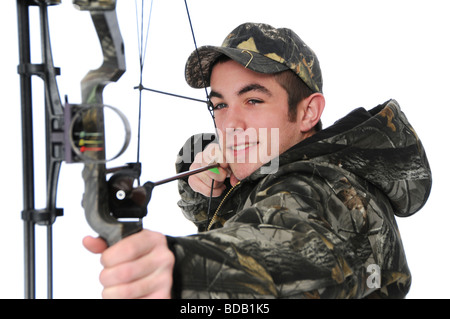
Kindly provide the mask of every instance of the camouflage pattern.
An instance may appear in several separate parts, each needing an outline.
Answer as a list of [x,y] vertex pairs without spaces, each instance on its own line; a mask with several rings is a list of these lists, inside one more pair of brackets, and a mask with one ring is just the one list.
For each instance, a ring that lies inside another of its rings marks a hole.
[[[181,198],[179,205],[187,218],[198,226],[199,233],[195,235],[168,239],[176,258],[174,274],[174,296],[181,298],[403,298],[410,288],[411,278],[395,217],[412,215],[425,204],[431,189],[431,172],[423,146],[396,101],[391,100],[368,111],[362,108],[357,109],[330,127],[301,142],[280,156],[280,168],[275,174],[263,175],[259,169],[230,190],[228,196],[214,199],[212,206],[220,207],[211,230],[206,231],[208,198],[194,192],[184,179],[179,184]],[[380,287],[370,284],[370,265],[379,265],[381,278]],[[183,170],[189,167],[189,163],[177,162],[177,169]],[[187,143],[202,142],[197,135]]]
[[[290,69],[302,79],[313,92],[322,92],[322,77],[318,59],[314,52],[291,30],[286,28],[275,28],[269,25],[260,23],[246,23],[239,26],[228,35],[220,47],[212,46],[204,46],[193,52],[187,60],[185,72],[186,81],[191,87],[198,88],[208,87],[210,85],[209,81],[212,66],[218,57],[224,54],[237,62],[250,69],[257,72],[270,74]],[[201,64],[198,62],[200,57]]]

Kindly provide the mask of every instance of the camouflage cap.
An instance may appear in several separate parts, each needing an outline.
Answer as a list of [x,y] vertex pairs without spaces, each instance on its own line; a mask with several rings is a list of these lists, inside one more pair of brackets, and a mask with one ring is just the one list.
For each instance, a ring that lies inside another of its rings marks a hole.
[[302,79],[313,92],[322,92],[322,77],[319,62],[315,54],[292,30],[285,28],[275,28],[269,25],[260,23],[244,23],[232,31],[226,38],[220,47],[214,46],[203,46],[191,54],[186,63],[185,75],[187,83],[194,88],[201,88],[210,86],[211,69],[214,63],[221,55],[225,55],[249,69],[261,73],[274,73],[290,69]]

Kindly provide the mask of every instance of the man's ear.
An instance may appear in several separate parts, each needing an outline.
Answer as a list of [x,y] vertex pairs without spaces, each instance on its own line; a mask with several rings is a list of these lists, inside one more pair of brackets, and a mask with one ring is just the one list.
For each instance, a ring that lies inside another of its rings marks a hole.
[[320,93],[314,93],[300,102],[299,104],[299,108],[297,113],[299,118],[298,119],[300,125],[300,129],[302,133],[306,133],[313,129],[320,119],[324,109],[325,105],[325,100],[324,96]]

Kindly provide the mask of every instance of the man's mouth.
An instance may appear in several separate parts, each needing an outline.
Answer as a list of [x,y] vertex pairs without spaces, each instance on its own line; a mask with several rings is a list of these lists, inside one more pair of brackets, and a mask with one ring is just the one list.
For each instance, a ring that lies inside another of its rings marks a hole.
[[236,145],[233,145],[228,148],[232,150],[233,151],[239,151],[244,150],[251,147],[255,146],[259,143],[255,142],[252,142],[254,143],[248,143]]

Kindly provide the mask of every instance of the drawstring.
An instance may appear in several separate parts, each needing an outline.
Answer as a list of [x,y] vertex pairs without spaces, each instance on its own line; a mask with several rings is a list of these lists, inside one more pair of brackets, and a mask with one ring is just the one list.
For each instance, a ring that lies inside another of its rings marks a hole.
[[[216,134],[216,137],[218,137],[217,128],[214,115],[214,110],[208,93],[205,79],[202,67],[200,56],[197,45],[193,28],[192,22],[190,16],[188,7],[187,0],[185,0],[185,5],[188,18],[190,26],[193,39],[199,67],[203,85],[205,92],[207,100],[207,106],[212,118]],[[214,180],[213,178],[211,186],[211,190],[208,202],[208,212],[207,210],[208,226],[211,216],[211,206],[213,194]]]

